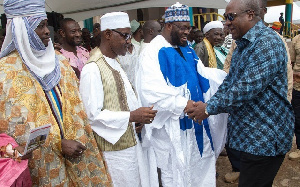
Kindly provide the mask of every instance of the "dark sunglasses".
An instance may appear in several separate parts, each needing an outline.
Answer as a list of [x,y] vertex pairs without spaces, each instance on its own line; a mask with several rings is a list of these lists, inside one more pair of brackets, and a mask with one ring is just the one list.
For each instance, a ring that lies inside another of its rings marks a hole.
[[[226,21],[227,20],[232,21],[239,15],[236,13],[226,13],[228,14],[224,13],[224,15],[223,15]],[[240,14],[251,11],[252,10],[246,10],[240,13],[238,14]]]
[[128,33],[123,33],[114,29],[110,29],[113,31],[117,33],[125,39],[126,41],[132,38],[132,35]]

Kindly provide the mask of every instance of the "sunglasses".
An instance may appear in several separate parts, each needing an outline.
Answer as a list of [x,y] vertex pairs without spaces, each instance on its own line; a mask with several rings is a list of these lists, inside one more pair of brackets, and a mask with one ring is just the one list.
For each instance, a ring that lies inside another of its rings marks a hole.
[[117,33],[125,39],[126,41],[132,38],[132,35],[128,33],[123,33],[114,29],[110,29],[113,31]]
[[[225,19],[225,20],[234,21],[234,19],[239,15],[236,13],[226,13],[228,14],[224,13],[223,15]],[[246,10],[240,13],[238,14],[240,14],[251,11],[252,10]]]

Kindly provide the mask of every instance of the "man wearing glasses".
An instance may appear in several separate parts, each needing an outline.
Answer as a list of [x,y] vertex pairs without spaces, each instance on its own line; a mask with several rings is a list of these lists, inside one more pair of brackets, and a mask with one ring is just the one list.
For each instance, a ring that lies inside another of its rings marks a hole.
[[187,111],[190,117],[201,121],[211,115],[226,112],[230,114],[228,121],[228,137],[227,143],[229,148],[240,151],[240,173],[239,186],[243,187],[262,186],[272,186],[273,181],[284,159],[285,155],[291,148],[292,143],[294,118],[292,106],[287,98],[288,89],[287,66],[288,57],[284,44],[279,36],[271,29],[266,27],[260,17],[260,2],[251,0],[232,0],[228,5],[225,12],[226,24],[228,26],[233,37],[236,41],[237,46],[233,54],[229,73],[217,92],[207,103],[197,102],[197,109]]
[[[177,3],[167,9],[165,13],[165,24],[161,34],[155,37],[141,53],[139,62],[140,66],[136,79],[136,83],[137,92],[143,106],[149,106],[153,105],[158,111],[157,115],[152,124],[145,126],[145,136],[142,135],[143,145],[148,152],[150,160],[150,164],[156,171],[156,166],[161,169],[162,186],[166,187],[183,186],[192,186],[203,187],[216,185],[216,172],[215,165],[216,159],[223,148],[225,143],[225,135],[227,114],[212,116],[210,119],[198,122],[188,118],[184,110],[194,107],[193,102],[207,100],[217,87],[222,81],[226,75],[224,71],[213,68],[208,68],[203,65],[192,48],[188,46],[187,41],[188,34],[191,31],[188,6]],[[156,174],[152,170],[149,174]],[[152,176],[149,178],[153,179],[156,177]]]
[[106,13],[101,18],[101,44],[97,47],[84,67],[82,71],[80,83],[80,90],[89,120],[98,146],[103,152],[114,186],[148,186],[149,182],[148,175],[146,175],[147,167],[143,161],[141,148],[135,132],[135,123],[146,124],[151,123],[157,112],[150,106],[138,108],[138,101],[126,74],[121,67],[117,56],[125,55],[128,48],[131,44],[130,26],[128,14],[121,12]]

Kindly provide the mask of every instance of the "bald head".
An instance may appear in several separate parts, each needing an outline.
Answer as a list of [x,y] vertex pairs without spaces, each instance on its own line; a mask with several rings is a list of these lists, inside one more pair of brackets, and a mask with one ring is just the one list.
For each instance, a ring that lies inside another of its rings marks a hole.
[[143,26],[144,40],[145,43],[150,43],[150,41],[154,38],[159,34],[160,34],[161,30],[161,26],[160,23],[154,20],[149,20],[148,22],[147,20]]

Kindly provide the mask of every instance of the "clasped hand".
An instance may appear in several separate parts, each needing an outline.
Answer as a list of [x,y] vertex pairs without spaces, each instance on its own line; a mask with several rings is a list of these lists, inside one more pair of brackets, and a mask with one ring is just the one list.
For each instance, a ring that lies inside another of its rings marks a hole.
[[194,120],[196,122],[200,123],[209,116],[205,112],[206,104],[200,101],[199,102],[195,102],[191,100],[189,100],[185,109],[184,112],[188,114],[189,118]]

